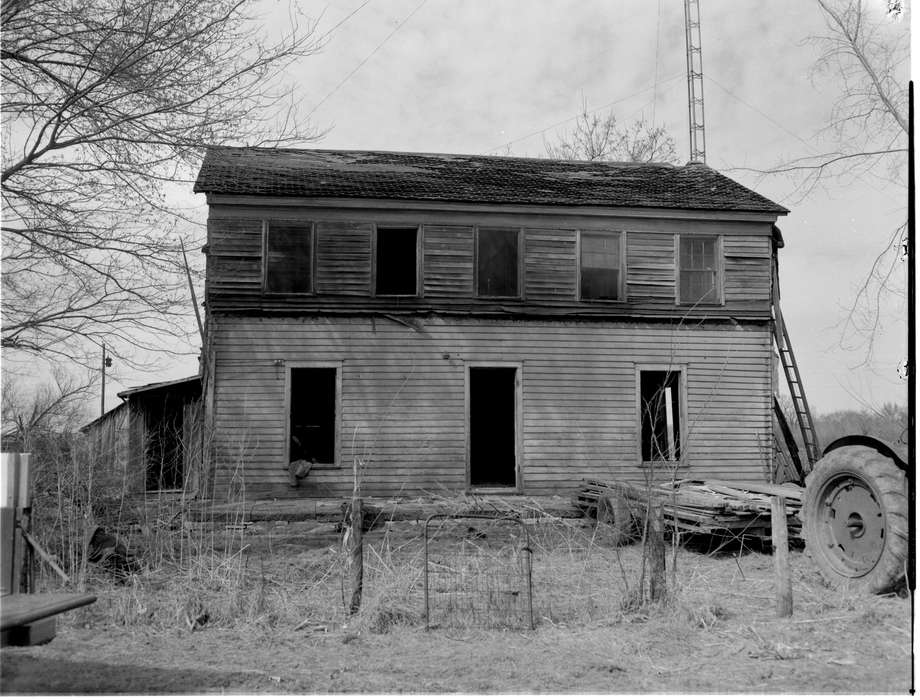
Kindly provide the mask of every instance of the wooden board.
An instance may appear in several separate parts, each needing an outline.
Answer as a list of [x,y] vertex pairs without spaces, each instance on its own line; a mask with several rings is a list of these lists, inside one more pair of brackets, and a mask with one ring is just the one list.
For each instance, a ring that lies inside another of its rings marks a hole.
[[87,594],[59,593],[43,593],[41,594],[17,594],[0,597],[0,629],[6,630],[13,627],[22,626],[63,612],[94,603],[97,599],[95,595]]

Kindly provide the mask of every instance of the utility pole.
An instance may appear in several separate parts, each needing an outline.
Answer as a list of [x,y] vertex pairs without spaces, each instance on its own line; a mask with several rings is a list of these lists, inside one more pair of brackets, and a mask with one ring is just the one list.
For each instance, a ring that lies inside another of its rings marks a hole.
[[684,0],[688,94],[689,127],[690,141],[690,162],[706,163],[706,156],[703,99],[703,80],[701,48],[699,0]]
[[104,415],[105,411],[105,396],[106,374],[106,368],[111,367],[112,363],[111,357],[107,355],[104,341],[101,346],[102,350],[101,381],[101,415]]

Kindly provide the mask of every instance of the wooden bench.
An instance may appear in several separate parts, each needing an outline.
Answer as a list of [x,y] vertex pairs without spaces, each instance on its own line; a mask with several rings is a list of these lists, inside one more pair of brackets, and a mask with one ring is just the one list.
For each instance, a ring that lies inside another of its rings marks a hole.
[[22,646],[46,643],[56,635],[56,616],[61,613],[91,604],[96,601],[96,596],[91,594],[57,593],[44,593],[40,594],[13,594],[0,597],[0,646]]

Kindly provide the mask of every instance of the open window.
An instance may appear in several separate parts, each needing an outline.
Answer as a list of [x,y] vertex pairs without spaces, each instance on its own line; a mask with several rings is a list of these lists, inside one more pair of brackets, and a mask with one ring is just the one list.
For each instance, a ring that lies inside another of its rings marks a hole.
[[639,370],[639,406],[641,426],[641,458],[643,462],[680,462],[683,452],[683,446],[681,437],[683,425],[681,387],[682,372],[678,370]]
[[312,225],[308,223],[272,222],[267,223],[265,231],[264,260],[264,288],[266,292],[275,293],[306,294],[313,292],[313,244]]
[[719,240],[717,236],[681,235],[679,249],[679,303],[684,304],[718,304],[721,300],[721,286],[719,258]]
[[375,294],[380,295],[391,295],[414,296],[418,294],[418,227],[377,227],[376,250],[376,283]]
[[337,369],[333,367],[293,367],[290,371],[290,401],[289,462],[301,460],[321,465],[335,465],[336,458]]
[[617,300],[621,298],[621,239],[619,233],[590,233],[582,232],[580,243],[580,299],[585,300]]
[[519,241],[520,237],[518,229],[480,228],[477,234],[477,264],[478,296],[483,297],[516,297],[520,296],[519,285]]

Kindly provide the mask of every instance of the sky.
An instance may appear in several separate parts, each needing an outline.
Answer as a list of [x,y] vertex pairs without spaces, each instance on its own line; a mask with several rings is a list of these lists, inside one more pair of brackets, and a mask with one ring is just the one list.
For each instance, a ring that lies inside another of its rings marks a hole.
[[[326,135],[311,146],[321,148],[537,156],[572,125],[583,104],[603,115],[610,111],[625,125],[639,118],[666,128],[674,138],[681,163],[689,158],[683,3],[673,0],[333,0],[322,3],[299,2],[303,14],[317,18],[317,35],[329,33],[322,50],[293,67],[290,76],[309,121]],[[885,299],[870,358],[861,338],[843,334],[841,328],[873,261],[906,215],[906,188],[868,176],[829,181],[809,193],[788,175],[763,176],[749,169],[766,169],[828,148],[817,136],[826,124],[841,86],[836,74],[814,74],[818,48],[806,38],[824,31],[818,4],[805,0],[772,0],[768,3],[731,0],[700,0],[707,164],[792,210],[778,222],[787,244],[780,254],[783,309],[809,401],[816,412],[877,407],[887,402],[906,403],[907,383],[898,376],[898,364],[906,358],[906,303],[902,295]],[[192,357],[162,365],[154,374],[125,370],[110,377],[107,403],[114,407],[116,392],[126,387],[195,373],[197,365]],[[275,33],[289,22],[287,0],[264,1],[264,30]],[[883,18],[885,0],[867,0],[874,15]],[[195,200],[204,219],[204,197]]]

